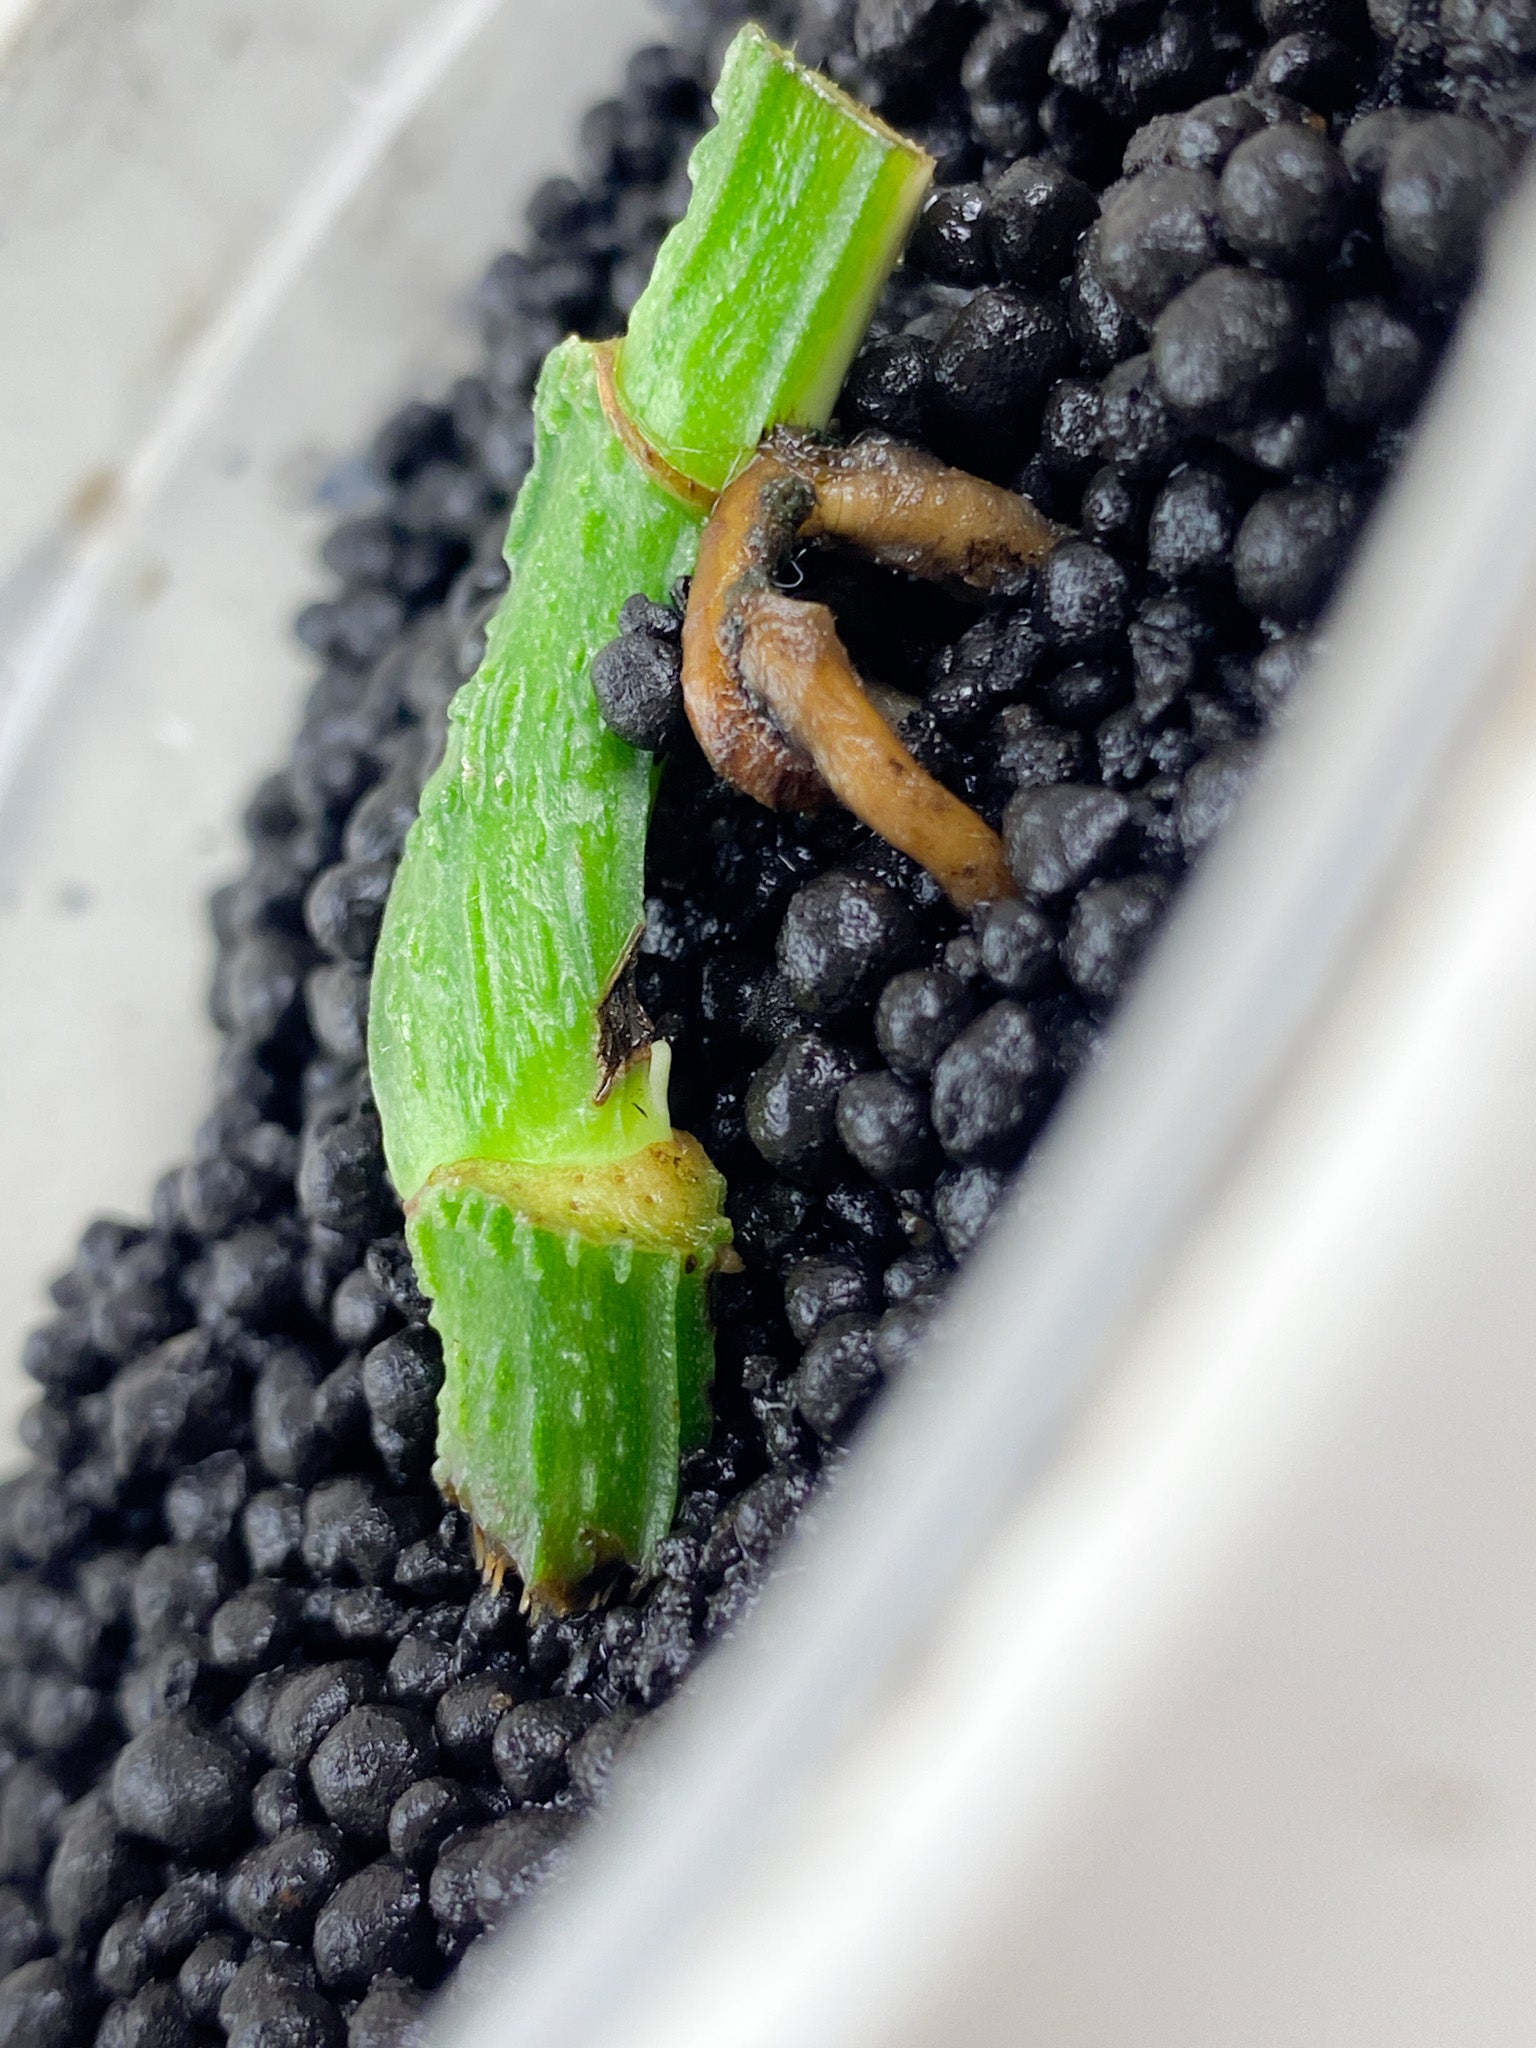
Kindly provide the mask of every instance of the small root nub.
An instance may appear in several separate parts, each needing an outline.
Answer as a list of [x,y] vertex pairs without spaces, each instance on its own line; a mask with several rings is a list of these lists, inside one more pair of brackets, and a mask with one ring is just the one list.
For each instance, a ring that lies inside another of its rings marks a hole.
[[[471,1520],[471,1537],[475,1561],[483,1580],[498,1595],[509,1571],[516,1575],[515,1563],[506,1550],[475,1521]],[[525,1589],[522,1601],[523,1611],[527,1609],[528,1597]]]

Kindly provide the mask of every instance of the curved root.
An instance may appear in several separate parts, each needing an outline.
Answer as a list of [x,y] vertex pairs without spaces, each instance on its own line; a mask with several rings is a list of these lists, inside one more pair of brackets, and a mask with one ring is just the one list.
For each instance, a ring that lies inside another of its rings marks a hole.
[[973,809],[951,794],[917,762],[865,693],[825,607],[790,599],[773,583],[774,572],[798,537],[824,537],[852,544],[884,566],[998,595],[1018,590],[1062,533],[1023,499],[881,436],[834,449],[780,429],[721,496],[703,533],[683,634],[683,690],[690,723],[715,772],[771,809],[814,810],[833,796],[892,844],[928,868],[960,909],[1016,893],[998,837]]

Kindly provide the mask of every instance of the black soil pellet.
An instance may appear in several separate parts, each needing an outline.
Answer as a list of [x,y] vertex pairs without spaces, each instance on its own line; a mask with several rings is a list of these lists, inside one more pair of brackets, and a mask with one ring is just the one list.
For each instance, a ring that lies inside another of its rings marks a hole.
[[1221,224],[1230,243],[1254,262],[1271,269],[1302,275],[1323,268],[1337,253],[1353,212],[1351,180],[1341,154],[1326,137],[1300,121],[1276,124],[1243,141],[1229,158],[1219,180]]
[[0,2043],[6,2048],[82,2048],[90,2041],[97,2004],[82,1973],[60,1958],[48,1957],[25,1962],[0,1983]]
[[1186,428],[1214,434],[1250,423],[1270,399],[1279,397],[1279,381],[1299,365],[1306,339],[1304,307],[1293,285],[1257,270],[1221,265],[1209,270],[1177,296],[1160,314],[1153,333],[1152,367],[1167,405]]
[[878,1048],[896,1075],[914,1081],[928,1075],[937,1059],[974,1012],[975,998],[969,983],[942,965],[900,972],[886,981],[875,1007],[874,1028]]
[[414,1871],[388,1858],[371,1864],[344,1881],[317,1915],[312,1947],[318,1976],[327,1989],[359,1994],[383,1973],[399,1973],[413,1978],[430,1959],[435,1945],[432,1924],[420,1878]]
[[216,2020],[220,2003],[238,1971],[243,1953],[243,1939],[231,1931],[217,1931],[198,1943],[177,1971],[175,1981],[187,2012],[195,2021],[208,2025]]
[[348,2025],[348,2048],[427,2048],[426,1996],[407,1981],[387,1979],[374,1985],[353,2010]]
[[1442,114],[1408,126],[1387,151],[1377,190],[1383,240],[1390,263],[1412,296],[1429,300],[1453,292],[1468,283],[1477,262],[1486,223],[1509,182],[1514,164],[1506,139],[1482,124],[1456,114]]
[[922,1179],[933,1150],[929,1105],[923,1092],[888,1071],[854,1076],[840,1091],[836,1115],[837,1134],[846,1151],[873,1180],[893,1186],[909,1186]]
[[429,1722],[411,1710],[395,1706],[365,1705],[350,1709],[322,1740],[309,1764],[309,1776],[316,1800],[328,1819],[350,1836],[382,1846],[387,1837],[391,1811],[396,1799],[433,1770],[437,1761],[437,1744]]
[[23,1359],[39,1391],[22,1429],[31,1465],[0,1489],[0,2048],[418,2048],[428,1997],[465,1952],[559,1866],[640,1722],[751,1609],[781,1543],[887,1383],[914,1369],[951,1279],[983,1242],[1015,1172],[1133,978],[1185,874],[1232,816],[1314,655],[1326,603],[1440,359],[1536,116],[1536,48],[1518,9],[1272,0],[1064,7],[1055,0],[774,0],[751,11],[933,152],[939,180],[846,384],[839,431],[888,430],[1027,492],[1073,535],[1026,588],[984,607],[806,548],[793,587],[830,605],[862,674],[887,688],[913,753],[1000,830],[1020,895],[961,918],[927,876],[840,812],[770,816],[708,774],[680,715],[681,590],[632,597],[592,679],[612,729],[661,755],[636,992],[673,1048],[673,1109],[725,1171],[742,1273],[716,1281],[716,1430],[690,1460],[655,1573],[570,1616],[530,1615],[481,1585],[468,1529],[430,1473],[442,1357],[409,1263],[363,1062],[371,958],[401,847],[502,589],[505,514],[533,453],[529,400],[542,355],[567,327],[617,333],[686,194],[682,173],[737,0],[670,0],[675,39],[635,54],[620,92],[581,123],[578,166],[531,196],[523,246],[492,261],[472,299],[484,349],[452,388],[401,407],[354,466],[367,492],[322,550],[332,585],[298,622],[318,669],[290,761],[258,784],[243,816],[249,863],[213,900],[218,1082],[190,1155],[160,1178],[145,1222],[91,1222]]
[[[416,1866],[429,1865],[446,1841],[476,1817],[479,1810],[468,1788],[457,1780],[444,1777],[422,1777],[400,1794],[390,1811],[388,1822],[388,1842],[391,1853],[404,1863]],[[540,1702],[541,1707],[564,1703]],[[512,1716],[504,1716],[499,1728]]]
[[1122,306],[1142,321],[1150,321],[1186,286],[1223,259],[1224,246],[1218,185],[1209,170],[1160,165],[1142,172],[1124,184],[1105,209],[1097,245],[1099,274]]
[[184,1856],[217,1850],[239,1832],[248,1814],[249,1763],[240,1746],[222,1733],[205,1728],[189,1715],[176,1714],[157,1718],[128,1742],[116,1758],[111,1781],[113,1811],[119,1825],[129,1834]]
[[[624,634],[600,650],[592,663],[591,678],[606,724],[620,737],[635,746],[660,751],[674,732],[682,715],[681,658],[677,621],[660,606],[649,605],[644,621],[620,621]],[[650,622],[657,615],[668,625],[659,633]]]
[[234,1925],[247,1934],[270,1941],[300,1942],[309,1935],[318,1911],[335,1890],[346,1868],[346,1849],[341,1835],[334,1828],[302,1824],[247,1852],[233,1868],[224,1888],[224,1907]]
[[990,249],[997,273],[1010,283],[1055,285],[1068,269],[1079,236],[1098,214],[1098,201],[1091,187],[1049,159],[1026,157],[1015,162],[993,185],[988,204]]
[[852,1313],[832,1318],[810,1341],[793,1377],[793,1393],[796,1406],[813,1431],[826,1443],[836,1444],[865,1407],[881,1375],[875,1353],[876,1317]]

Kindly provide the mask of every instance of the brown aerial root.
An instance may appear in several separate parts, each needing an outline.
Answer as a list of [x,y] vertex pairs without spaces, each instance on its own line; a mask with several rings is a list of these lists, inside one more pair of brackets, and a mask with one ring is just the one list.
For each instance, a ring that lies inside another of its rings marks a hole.
[[1045,518],[1028,500],[883,435],[866,435],[848,447],[832,447],[780,428],[769,438],[766,449],[815,493],[815,510],[800,531],[803,538],[823,537],[849,544],[883,565],[928,580],[955,580],[987,596],[1005,596],[1025,588],[1030,569],[1062,539],[1064,530]]
[[780,430],[720,497],[703,534],[683,634],[683,689],[689,720],[715,772],[771,809],[813,810],[834,796],[881,836],[929,870],[960,909],[1016,893],[997,834],[917,762],[861,686],[826,607],[791,599],[776,587],[772,575],[798,537],[821,537],[851,544],[880,563],[924,578],[957,581],[992,596],[1016,591],[1062,533],[1024,499],[881,436],[836,449]]
[[749,689],[771,707],[775,721],[811,761],[832,793],[876,832],[929,870],[961,910],[1016,893],[998,836],[973,809],[952,794],[916,761],[861,688],[826,606],[795,602],[774,590],[746,600],[740,666]]

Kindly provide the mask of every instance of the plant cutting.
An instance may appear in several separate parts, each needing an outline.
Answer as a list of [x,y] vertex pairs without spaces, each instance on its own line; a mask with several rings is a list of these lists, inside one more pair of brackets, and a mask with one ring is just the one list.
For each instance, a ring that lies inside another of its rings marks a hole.
[[822,427],[932,175],[928,156],[749,27],[730,49],[715,100],[719,122],[696,149],[690,210],[668,239],[619,346],[569,340],[547,359],[535,399],[536,457],[507,534],[510,587],[490,627],[484,664],[453,703],[446,756],[428,784],[389,901],[371,989],[370,1064],[391,1174],[407,1208],[409,1244],[445,1350],[436,1476],[473,1519],[493,1577],[514,1568],[532,1601],[562,1604],[605,1564],[647,1566],[672,1517],[680,1456],[706,1437],[712,1356],[706,1286],[729,1241],[723,1182],[696,1141],[670,1126],[667,1046],[652,1040],[629,983],[641,923],[645,834],[656,774],[652,759],[604,730],[587,673],[632,592],[660,599],[694,564],[704,515],[771,426]]

